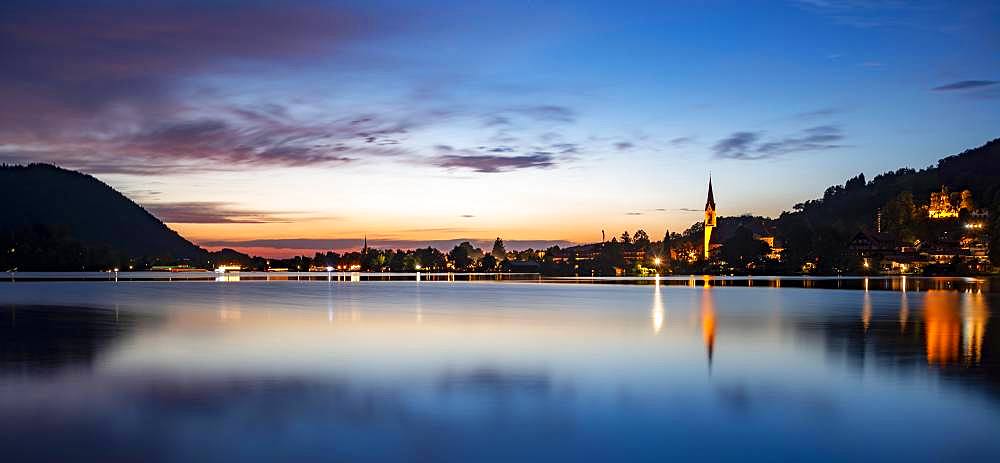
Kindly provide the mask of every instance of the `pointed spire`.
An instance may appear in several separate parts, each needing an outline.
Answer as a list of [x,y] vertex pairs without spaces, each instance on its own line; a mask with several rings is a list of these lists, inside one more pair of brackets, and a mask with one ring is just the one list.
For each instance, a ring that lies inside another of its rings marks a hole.
[[712,209],[716,209],[716,205],[715,203],[712,185],[711,173],[710,176],[708,188],[708,193],[706,205],[705,210]]

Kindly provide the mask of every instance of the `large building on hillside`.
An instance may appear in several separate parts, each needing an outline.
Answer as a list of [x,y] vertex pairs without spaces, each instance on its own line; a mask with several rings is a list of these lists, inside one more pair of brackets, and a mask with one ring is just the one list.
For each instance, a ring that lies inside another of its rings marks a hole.
[[928,208],[928,218],[937,219],[958,218],[962,210],[971,211],[975,210],[972,200],[972,194],[970,190],[964,190],[960,192],[951,193],[946,186],[942,186],[941,192],[931,192]]
[[[968,271],[979,272],[990,271],[989,248],[989,210],[975,208],[970,189],[952,193],[947,186],[942,186],[940,191],[931,193],[925,210],[932,223],[928,229],[934,233],[919,240],[905,242],[898,240],[899,236],[865,230],[858,232],[852,240],[848,248],[874,270],[886,273],[917,273],[936,267],[940,268],[960,264]],[[881,230],[881,222],[876,222],[876,230]]]

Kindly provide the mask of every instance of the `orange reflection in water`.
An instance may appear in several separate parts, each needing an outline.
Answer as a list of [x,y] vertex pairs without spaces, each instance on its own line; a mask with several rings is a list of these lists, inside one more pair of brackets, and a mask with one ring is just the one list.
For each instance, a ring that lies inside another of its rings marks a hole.
[[963,358],[966,364],[971,365],[980,363],[982,359],[982,349],[989,313],[985,299],[982,293],[967,293],[962,295],[962,310],[963,330],[962,334]]
[[871,297],[870,293],[866,289],[863,297],[862,316],[863,329],[866,334],[869,329],[871,321],[872,313],[872,304]]
[[962,329],[958,311],[959,303],[957,294],[953,292],[939,291],[928,291],[925,296],[924,318],[926,335],[926,351],[928,364],[946,365],[956,362],[959,356],[959,349],[962,336]]
[[713,358],[715,339],[716,327],[716,320],[712,291],[707,285],[702,293],[701,304],[701,313],[702,335],[707,351],[709,366]]

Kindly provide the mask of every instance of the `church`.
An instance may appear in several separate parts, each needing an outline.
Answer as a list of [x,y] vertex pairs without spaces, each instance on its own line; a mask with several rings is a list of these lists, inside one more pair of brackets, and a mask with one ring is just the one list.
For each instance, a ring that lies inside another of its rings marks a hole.
[[775,230],[769,219],[749,216],[733,217],[726,218],[721,225],[718,220],[717,207],[714,196],[712,180],[710,175],[709,180],[707,198],[704,211],[703,254],[704,260],[710,260],[715,252],[741,228],[747,229],[752,233],[754,238],[763,242],[769,246],[770,251],[765,257],[771,260],[777,261],[781,260],[781,254],[784,250],[782,241],[775,236]]
[[710,258],[711,244],[711,237],[713,231],[717,225],[717,221],[716,204],[714,198],[711,176],[710,176],[709,180],[707,201],[705,207],[704,232],[704,240],[703,255],[706,260]]

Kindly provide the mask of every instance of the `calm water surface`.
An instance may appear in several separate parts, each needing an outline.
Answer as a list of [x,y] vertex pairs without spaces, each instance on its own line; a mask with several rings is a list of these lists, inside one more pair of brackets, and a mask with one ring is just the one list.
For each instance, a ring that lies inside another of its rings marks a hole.
[[0,284],[0,461],[577,461],[750,460],[821,461],[1000,461],[1000,377],[999,294],[980,289],[911,291],[657,285],[454,282],[254,282],[230,283],[194,282],[41,282]]

